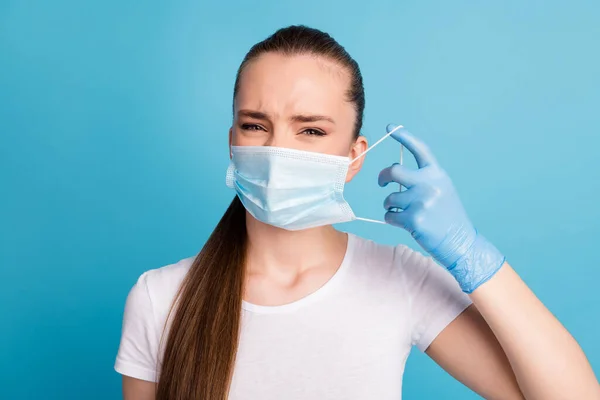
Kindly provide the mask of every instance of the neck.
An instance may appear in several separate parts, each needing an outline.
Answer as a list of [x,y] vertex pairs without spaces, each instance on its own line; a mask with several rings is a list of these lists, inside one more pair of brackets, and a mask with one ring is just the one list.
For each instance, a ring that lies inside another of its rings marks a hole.
[[335,230],[331,225],[297,231],[289,231],[266,224],[257,220],[246,212],[246,222],[248,238],[247,259],[247,267],[250,271],[265,272],[284,269],[290,272],[295,271],[299,272],[320,265],[329,264],[332,258],[337,259],[340,253],[345,254],[347,243],[347,234]]

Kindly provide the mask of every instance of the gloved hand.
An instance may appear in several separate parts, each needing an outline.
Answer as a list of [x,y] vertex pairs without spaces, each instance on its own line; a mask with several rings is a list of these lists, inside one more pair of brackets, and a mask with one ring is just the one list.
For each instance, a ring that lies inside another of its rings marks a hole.
[[[464,292],[470,293],[493,276],[504,263],[505,258],[495,247],[476,231],[465,211],[449,177],[439,165],[428,147],[403,128],[394,132],[391,136],[406,147],[414,156],[419,168],[415,170],[396,164],[382,170],[379,176],[379,185],[384,186],[395,181],[408,189],[390,194],[384,201],[384,207],[388,210],[385,216],[386,223],[406,229],[421,246],[439,263],[448,269],[456,279]],[[388,125],[387,132],[394,129],[395,125]]]

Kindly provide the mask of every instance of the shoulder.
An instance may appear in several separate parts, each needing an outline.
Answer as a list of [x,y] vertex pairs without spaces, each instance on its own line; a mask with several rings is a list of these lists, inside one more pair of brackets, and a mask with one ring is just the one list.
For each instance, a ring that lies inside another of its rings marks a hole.
[[382,273],[390,272],[393,270],[400,272],[406,272],[414,268],[426,268],[433,263],[431,258],[420,253],[403,244],[391,245],[381,244],[369,239],[367,239],[354,235],[350,235],[353,245],[353,258],[355,263],[369,268],[371,272],[378,271]]
[[156,382],[157,359],[162,335],[174,299],[178,292],[182,282],[193,263],[194,257],[183,259],[176,263],[159,268],[146,271],[140,276],[129,292],[126,303],[123,319],[121,339],[115,367],[119,373],[139,379]]
[[128,298],[128,305],[151,308],[154,315],[158,323],[163,322],[167,315],[183,281],[194,261],[195,257],[190,257],[181,260],[175,263],[158,268],[148,270],[141,274],[135,284],[130,291]]
[[364,284],[370,282],[380,290],[384,287],[388,287],[395,293],[407,293],[406,285],[423,278],[432,268],[438,267],[433,260],[403,244],[391,245],[378,243],[372,240],[350,234],[351,246],[351,275]]
[[369,239],[353,236],[352,268],[358,276],[376,281],[382,285],[390,285],[405,292],[411,292],[423,286],[427,281],[431,282],[440,280],[451,284],[453,279],[446,269],[440,266],[429,256],[402,244],[392,245],[381,244]]
[[158,268],[145,271],[138,279],[138,283],[143,282],[147,287],[150,293],[157,295],[161,292],[176,290],[178,289],[194,261],[195,257],[188,257],[190,258],[185,258],[175,263]]

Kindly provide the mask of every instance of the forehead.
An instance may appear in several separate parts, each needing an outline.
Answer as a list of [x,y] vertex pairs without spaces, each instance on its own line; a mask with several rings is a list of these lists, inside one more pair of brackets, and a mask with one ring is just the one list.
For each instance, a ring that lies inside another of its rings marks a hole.
[[247,108],[280,115],[296,113],[319,114],[327,114],[341,118],[346,117],[348,113],[354,110],[352,104],[348,102],[346,96],[350,83],[350,77],[348,71],[340,65],[323,57],[308,55],[298,55],[290,56],[273,53],[268,53],[262,55],[248,64],[244,69],[240,78],[240,84],[235,103],[236,109]]

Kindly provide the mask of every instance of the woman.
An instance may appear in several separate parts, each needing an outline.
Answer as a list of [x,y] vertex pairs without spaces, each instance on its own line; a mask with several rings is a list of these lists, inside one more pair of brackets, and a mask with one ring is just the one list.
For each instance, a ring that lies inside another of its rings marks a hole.
[[385,199],[386,222],[407,229],[432,258],[426,258],[404,246],[384,246],[334,229],[330,224],[355,219],[342,194],[343,186],[359,172],[368,143],[360,134],[364,105],[363,83],[358,65],[330,35],[303,26],[283,28],[251,49],[239,68],[234,89],[234,121],[229,133],[231,166],[227,182],[238,193],[199,255],[143,274],[127,298],[121,343],[115,367],[122,375],[125,400],[170,399],[400,399],[404,362],[414,344],[452,375],[484,397],[494,399],[600,399],[600,388],[589,363],[576,342],[518,277],[499,251],[472,227],[449,180],[426,146],[400,127],[388,127],[388,132],[414,154],[420,168],[414,172],[396,164],[380,172],[379,185],[397,182],[408,188]]

